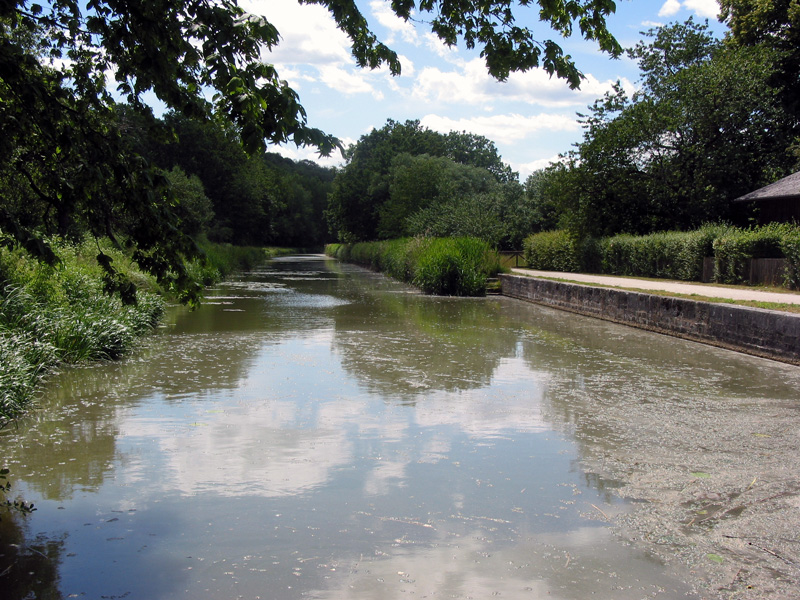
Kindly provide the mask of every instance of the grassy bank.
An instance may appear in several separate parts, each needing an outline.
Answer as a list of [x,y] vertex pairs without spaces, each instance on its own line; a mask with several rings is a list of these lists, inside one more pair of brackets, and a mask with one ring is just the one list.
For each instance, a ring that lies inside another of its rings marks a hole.
[[[58,366],[97,360],[117,359],[131,349],[137,339],[153,329],[163,314],[169,292],[158,288],[152,279],[142,274],[123,252],[102,241],[100,247],[104,253],[112,257],[114,266],[134,280],[138,289],[136,305],[127,305],[103,292],[102,272],[95,259],[98,251],[97,242],[88,240],[78,245],[55,242],[54,249],[59,260],[55,267],[42,264],[21,250],[0,249],[0,427],[21,414],[30,403],[42,378]],[[250,268],[279,251],[206,244],[207,261],[192,263],[190,270],[194,278],[207,286],[235,270]]]
[[487,280],[500,271],[499,256],[488,243],[475,238],[461,237],[457,238],[407,238],[387,241],[350,244],[329,244],[326,248],[326,254],[344,261],[363,265],[420,288],[427,293],[439,295],[480,296],[486,293]]
[[199,246],[205,255],[205,261],[196,261],[191,264],[189,269],[192,276],[204,285],[210,285],[227,277],[235,271],[248,270],[272,257],[296,253],[293,249],[271,247],[267,248],[242,246],[234,246],[230,244],[215,244],[203,241]]

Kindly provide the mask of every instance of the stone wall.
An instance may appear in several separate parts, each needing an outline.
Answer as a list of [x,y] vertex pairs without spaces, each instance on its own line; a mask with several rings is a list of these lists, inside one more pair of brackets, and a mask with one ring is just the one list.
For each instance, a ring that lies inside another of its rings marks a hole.
[[500,275],[501,288],[504,295],[577,313],[726,348],[754,355],[800,365],[800,314],[790,313],[731,305],[696,301],[684,298],[668,297],[610,288],[605,288],[512,275]]

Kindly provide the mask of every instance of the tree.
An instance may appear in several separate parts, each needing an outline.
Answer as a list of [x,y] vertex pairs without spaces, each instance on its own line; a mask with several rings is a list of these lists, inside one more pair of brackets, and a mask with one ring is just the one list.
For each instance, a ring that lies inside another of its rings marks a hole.
[[782,108],[775,89],[766,84],[773,72],[775,53],[767,47],[731,47],[714,40],[707,32],[707,27],[690,21],[649,31],[651,39],[628,52],[638,62],[642,73],[642,87],[630,99],[619,86],[591,106],[589,114],[583,116],[584,140],[563,164],[552,167],[548,187],[560,209],[562,223],[580,235],[606,235],[620,232],[643,233],[666,229],[686,229],[712,221],[732,218],[732,199],[788,173],[792,161],[788,150],[797,121]]
[[523,187],[517,182],[497,183],[484,190],[475,190],[464,195],[446,195],[441,199],[424,207],[407,217],[407,228],[410,234],[415,235],[442,237],[453,237],[466,236],[480,238],[495,247],[512,248],[519,248],[524,237],[530,233],[530,229],[525,229],[519,213],[523,203]]
[[[181,231],[166,177],[137,153],[125,139],[123,123],[113,109],[115,103],[106,83],[106,73],[113,73],[117,91],[137,113],[149,112],[142,96],[150,92],[182,116],[205,121],[213,115],[231,124],[248,152],[286,141],[317,147],[324,155],[339,147],[338,140],[310,126],[298,97],[272,66],[261,61],[262,52],[279,44],[279,32],[266,18],[246,13],[234,0],[161,0],[150,2],[111,0],[53,0],[45,5],[26,0],[13,0],[0,3],[0,120],[3,126],[0,154],[2,195],[12,194],[16,201],[3,204],[0,214],[0,234],[6,243],[23,245],[44,259],[55,259],[46,244],[46,234],[86,231],[96,236],[107,236],[131,247],[137,263],[190,300],[198,294],[184,267],[184,259],[198,252],[190,236]],[[570,57],[552,40],[538,41],[529,27],[518,22],[512,0],[474,0],[456,3],[451,0],[395,0],[391,7],[402,19],[429,19],[430,28],[449,45],[463,39],[467,46],[480,48],[490,74],[500,79],[539,65],[577,87],[582,76]],[[538,1],[539,17],[559,34],[568,35],[576,22],[582,35],[614,55],[620,48],[608,31],[605,19],[615,8],[613,0]],[[300,0],[327,7],[339,27],[351,38],[354,60],[362,67],[374,68],[387,63],[392,73],[400,73],[399,57],[370,31],[354,0]],[[102,252],[97,258],[106,270],[108,289],[134,299],[132,283],[122,279]]]
[[[458,169],[448,165],[459,165],[477,168],[497,183],[509,181],[517,176],[501,159],[493,142],[484,137],[465,132],[451,132],[445,135],[422,127],[419,121],[407,121],[401,124],[390,119],[383,128],[374,130],[365,135],[345,152],[346,166],[337,173],[329,199],[328,209],[326,213],[332,233],[341,241],[347,242],[390,238],[402,234],[403,219],[421,206],[426,199],[422,197],[415,199],[400,188],[415,185],[419,187],[415,192],[418,196],[433,195],[438,197],[441,193],[440,177],[445,170],[457,178]],[[401,171],[409,168],[421,170],[417,183],[410,182]],[[392,183],[397,176],[395,199],[392,203]],[[428,157],[415,162],[407,157]],[[448,159],[439,162],[436,158]]]
[[[530,174],[524,183],[525,201],[521,209],[522,214],[518,217],[521,226],[526,232],[522,237],[534,232],[548,231],[556,228],[558,224],[558,206],[549,190],[551,182],[551,170],[540,169]],[[522,247],[518,245],[516,249]]]
[[206,196],[201,180],[195,175],[188,176],[180,167],[174,166],[166,175],[174,195],[181,210],[180,221],[181,230],[192,236],[202,234],[214,217],[211,200]]
[[394,158],[388,175],[389,181],[389,197],[379,210],[377,232],[380,239],[397,238],[424,232],[410,229],[408,225],[408,219],[420,210],[454,199],[462,199],[478,193],[487,191],[498,184],[491,172],[484,168],[457,162],[445,156],[431,156],[427,154],[415,156],[404,152]]
[[756,3],[752,0],[720,0],[720,20],[729,24],[730,34],[727,41],[732,45],[747,46],[765,45],[776,52],[774,71],[768,82],[778,90],[784,106],[789,113],[800,119],[800,7],[795,0],[760,0]]

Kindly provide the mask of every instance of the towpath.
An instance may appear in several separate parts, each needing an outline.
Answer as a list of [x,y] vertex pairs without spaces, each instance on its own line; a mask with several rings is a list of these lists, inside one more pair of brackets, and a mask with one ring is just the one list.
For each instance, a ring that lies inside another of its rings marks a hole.
[[544,271],[522,268],[512,268],[512,273],[521,275],[597,285],[626,289],[651,291],[656,293],[663,291],[671,293],[701,296],[709,298],[718,298],[737,301],[747,301],[777,303],[800,305],[800,293],[766,291],[755,288],[721,286],[710,284],[688,283],[665,280],[654,280],[648,279],[549,271]]

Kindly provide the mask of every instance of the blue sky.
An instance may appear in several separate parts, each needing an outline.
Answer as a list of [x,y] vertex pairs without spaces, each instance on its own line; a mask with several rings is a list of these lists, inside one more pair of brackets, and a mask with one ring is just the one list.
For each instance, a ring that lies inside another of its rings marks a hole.
[[[573,56],[586,78],[579,90],[570,90],[566,83],[539,70],[513,75],[502,84],[489,77],[477,51],[443,46],[424,25],[407,24],[393,15],[388,0],[357,0],[375,35],[401,55],[402,75],[392,77],[386,68],[373,71],[357,68],[350,54],[348,39],[335,26],[327,11],[319,6],[299,5],[297,0],[242,0],[239,5],[252,13],[264,15],[281,33],[282,43],[265,57],[296,90],[307,112],[309,124],[352,144],[362,135],[385,124],[387,120],[419,119],[426,127],[443,132],[453,130],[474,132],[494,141],[502,157],[524,178],[533,170],[543,167],[582,138],[576,112],[582,111],[619,79],[630,92],[636,87],[638,72],[635,63],[626,58],[614,60],[598,51],[594,44],[575,38],[560,40],[565,52]],[[661,24],[686,20],[691,16],[700,21],[707,20],[720,37],[726,28],[717,21],[718,0],[618,0],[616,13],[610,20],[610,29],[624,47],[632,47],[642,38],[640,32]],[[557,38],[547,25],[538,22],[535,11],[528,10],[529,24],[540,39]],[[313,150],[288,146],[277,150],[290,158],[318,160]],[[342,164],[340,155],[318,161],[327,165]]]

